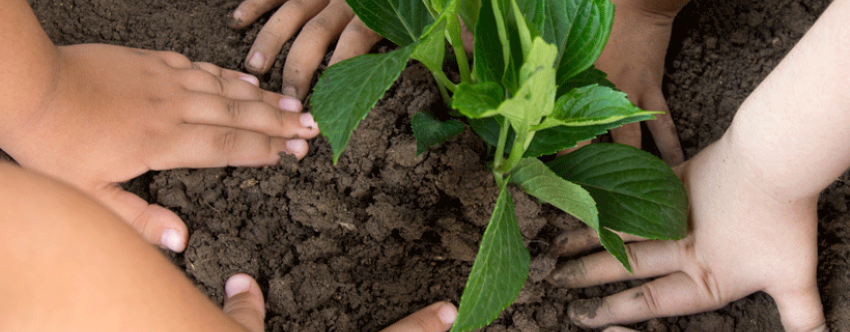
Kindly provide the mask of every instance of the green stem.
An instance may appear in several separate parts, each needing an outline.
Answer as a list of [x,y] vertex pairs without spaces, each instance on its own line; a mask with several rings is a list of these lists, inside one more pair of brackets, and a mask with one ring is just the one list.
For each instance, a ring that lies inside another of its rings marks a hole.
[[506,142],[510,127],[510,123],[505,118],[500,132],[495,158],[493,167],[494,171],[500,169],[504,160],[504,153]]
[[522,158],[525,152],[525,142],[533,136],[534,132],[518,132],[514,141],[511,152],[507,160],[498,168],[495,170],[501,174],[510,172]]
[[461,82],[468,83],[472,83],[469,64],[461,34],[459,19],[457,15],[455,15],[453,20],[450,20],[449,27],[449,34],[458,65],[459,73],[461,77]]
[[432,75],[433,75],[439,86],[439,84],[441,84],[446,88],[453,93],[455,92],[457,88],[455,83],[454,83],[448,78],[444,72],[440,71],[432,71]]
[[446,88],[438,79],[436,82],[442,98],[444,102],[447,106],[451,106],[451,98],[448,93]]

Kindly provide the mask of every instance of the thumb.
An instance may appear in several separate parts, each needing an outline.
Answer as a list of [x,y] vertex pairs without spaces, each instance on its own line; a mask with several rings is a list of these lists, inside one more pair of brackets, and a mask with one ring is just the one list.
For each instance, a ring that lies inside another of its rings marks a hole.
[[259,286],[254,279],[247,275],[242,273],[231,276],[225,283],[225,289],[226,297],[222,311],[251,332],[260,332],[264,331],[264,319],[265,313],[264,300]]
[[119,216],[132,227],[150,243],[177,252],[182,252],[186,246],[188,234],[187,228],[181,219],[173,212],[158,205],[148,203],[137,196],[124,190],[117,184],[110,184],[88,192]]
[[457,309],[451,303],[445,302],[437,302],[410,315],[381,331],[382,332],[447,332],[454,322],[457,315]]
[[786,331],[792,332],[827,331],[822,305],[816,284],[812,283],[811,285],[784,292],[777,294],[770,294],[774,299],[779,311],[782,323]]

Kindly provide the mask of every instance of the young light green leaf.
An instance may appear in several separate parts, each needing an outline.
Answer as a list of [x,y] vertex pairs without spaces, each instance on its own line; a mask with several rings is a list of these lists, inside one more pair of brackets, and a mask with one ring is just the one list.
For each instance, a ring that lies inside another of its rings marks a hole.
[[599,229],[598,213],[595,202],[588,192],[580,186],[563,179],[556,174],[537,158],[522,158],[511,172],[510,182],[519,185],[525,193],[529,194],[570,214],[581,220],[594,229]]
[[494,115],[496,110],[505,98],[505,93],[502,88],[498,83],[488,81],[474,84],[460,83],[454,95],[452,101],[452,107],[468,118],[475,119]]
[[645,111],[632,104],[628,99],[625,93],[606,87],[599,86],[594,84],[572,90],[561,96],[555,103],[553,113],[534,129],[543,129],[560,125],[576,127],[607,124],[636,116],[658,114],[662,112]]
[[592,144],[558,158],[546,164],[558,175],[585,188],[595,200],[599,211],[600,228],[604,227],[612,230],[640,236],[645,238],[669,240],[685,238],[687,230],[688,200],[684,186],[668,165],[650,153],[628,146],[616,144]]
[[547,61],[554,60],[554,55],[557,51],[552,45],[546,43],[539,37],[534,40],[531,55],[520,71],[524,79],[522,85],[513,97],[504,101],[499,107],[496,112],[510,121],[514,130],[528,132],[531,127],[538,124],[544,116],[548,115],[553,111],[556,90],[555,81],[555,71],[550,61],[547,67]]
[[411,45],[383,54],[369,54],[346,60],[328,68],[323,74],[316,85],[311,100],[311,112],[318,124],[322,134],[328,138],[333,151],[333,161],[336,162],[347,144],[354,129],[380,99],[398,77],[406,65],[410,55],[416,45]]
[[463,123],[456,120],[450,120],[443,122],[437,119],[427,112],[418,112],[411,118],[411,125],[414,136],[417,141],[417,148],[416,155],[417,157],[432,146],[440,144],[462,133],[464,129]]
[[346,2],[366,26],[385,38],[402,47],[418,42],[426,27],[434,21],[430,14],[428,8],[422,0],[346,0]]
[[[543,25],[561,29],[553,33],[549,32],[543,33],[561,44],[559,56],[557,80],[558,84],[562,84],[575,75],[584,71],[592,65],[598,58],[607,42],[613,22],[614,12],[614,5],[609,0],[566,0],[566,15],[561,16],[557,13],[547,13],[550,20],[564,20],[564,22],[551,22]],[[557,12],[560,7],[550,6],[546,8]]]
[[[524,157],[536,157],[553,154],[564,149],[575,147],[578,142],[589,140],[612,129],[628,123],[637,122],[648,120],[654,118],[650,115],[644,115],[625,119],[607,124],[582,127],[575,127],[559,126],[537,131],[533,139],[525,152]],[[471,119],[469,122],[470,127],[486,142],[492,146],[496,146],[504,118],[499,116],[479,119]],[[515,135],[512,130],[507,137],[507,142],[513,142]],[[511,144],[508,144],[505,153],[509,153]]]
[[601,245],[619,261],[627,270],[631,275],[632,270],[625,251],[624,241],[616,234],[606,228],[599,228],[598,233]]
[[514,301],[525,283],[529,271],[530,255],[524,244],[517,222],[514,205],[506,187],[502,186],[501,191],[490,221],[483,236],[478,254],[472,268],[461,300],[457,318],[451,331],[467,331],[479,328],[495,320],[502,311]]

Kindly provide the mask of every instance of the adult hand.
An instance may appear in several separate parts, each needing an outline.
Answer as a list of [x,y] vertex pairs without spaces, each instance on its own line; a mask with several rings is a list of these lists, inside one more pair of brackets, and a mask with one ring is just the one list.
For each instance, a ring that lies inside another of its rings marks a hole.
[[232,14],[228,23],[229,28],[241,29],[254,22],[259,17],[270,10],[280,7],[260,31],[246,58],[245,66],[250,73],[263,74],[269,70],[285,42],[301,30],[287,54],[283,72],[283,94],[302,100],[306,97],[314,73],[322,61],[330,43],[339,36],[339,41],[329,62],[329,66],[355,56],[368,53],[372,46],[383,38],[368,28],[357,18],[344,0],[244,0]]
[[[685,315],[718,309],[731,302],[758,291],[764,291],[774,298],[787,331],[825,331],[825,321],[816,283],[817,253],[817,218],[816,213],[817,195],[794,199],[767,194],[766,185],[752,180],[754,167],[741,158],[731,158],[727,140],[721,140],[678,168],[677,172],[685,184],[691,201],[689,235],[681,241],[643,241],[626,235],[626,252],[633,271],[632,276],[608,253],[604,251],[571,260],[551,274],[547,280],[554,285],[577,288],[633,279],[657,278],[635,288],[599,299],[578,300],[571,303],[567,311],[572,322],[584,328],[636,322],[658,317]],[[582,230],[561,236],[557,242],[561,253],[567,255],[579,253],[599,244],[593,230]]]
[[59,48],[59,58],[52,91],[47,92],[39,109],[8,121],[17,124],[17,129],[3,141],[3,149],[22,165],[70,183],[90,194],[129,223],[150,242],[178,252],[185,248],[187,236],[186,226],[175,213],[123,190],[119,184],[151,170],[186,168],[269,165],[279,161],[278,153],[283,152],[303,158],[309,149],[305,140],[320,133],[310,114],[300,114],[301,104],[296,100],[259,89],[257,79],[250,75],[222,69],[211,64],[190,62],[187,58],[176,53],[147,51],[107,45],[80,45]]
[[[665,114],[656,115],[657,120],[647,121],[647,126],[651,132],[663,160],[672,166],[682,163],[684,159],[676,129],[662,92],[662,84],[665,56],[670,39],[673,21],[677,13],[686,4],[687,0],[652,1],[646,0],[614,0],[616,11],[611,34],[605,48],[596,63],[597,68],[607,73],[610,81],[627,94],[630,100],[637,106],[647,110],[661,111]],[[615,142],[641,148],[641,129],[639,123],[632,123],[610,131]]]

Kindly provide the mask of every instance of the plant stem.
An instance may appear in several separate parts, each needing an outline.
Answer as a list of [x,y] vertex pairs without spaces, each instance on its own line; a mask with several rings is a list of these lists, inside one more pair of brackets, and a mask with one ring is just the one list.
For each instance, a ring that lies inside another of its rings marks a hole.
[[501,174],[507,173],[511,171],[522,158],[526,150],[525,145],[526,141],[533,137],[534,132],[517,132],[515,138],[512,148],[511,152],[507,160],[495,170]]
[[449,34],[457,62],[458,68],[461,78],[461,82],[468,83],[472,83],[469,65],[463,41],[461,35],[462,34],[458,17],[455,15],[453,20],[450,20],[449,27]]
[[440,71],[432,71],[432,74],[439,85],[441,84],[446,88],[453,93],[455,92],[457,88],[455,83],[454,83],[448,78],[444,72]]
[[451,98],[448,93],[446,87],[438,80],[436,80],[436,82],[442,98],[444,102],[447,106],[450,106],[451,102]]
[[505,119],[501,129],[497,146],[493,167],[494,171],[500,169],[504,160],[504,153],[506,142],[510,127],[510,123]]

